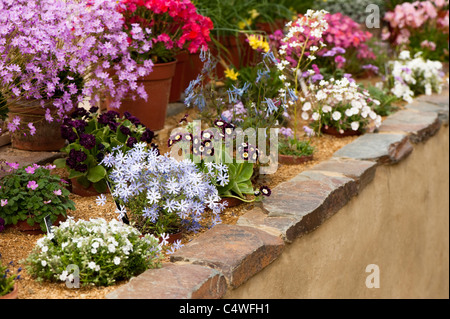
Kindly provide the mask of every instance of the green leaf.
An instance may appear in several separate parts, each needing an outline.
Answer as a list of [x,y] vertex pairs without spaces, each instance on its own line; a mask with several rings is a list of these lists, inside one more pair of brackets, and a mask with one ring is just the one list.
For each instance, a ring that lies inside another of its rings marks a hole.
[[77,182],[85,188],[88,188],[91,184],[91,183],[87,178],[86,176],[82,176],[77,178]]
[[53,164],[57,167],[55,168],[65,168],[66,166],[66,159],[64,158],[60,158],[55,160],[54,160]]
[[103,179],[106,175],[107,173],[104,167],[100,165],[97,165],[89,170],[87,176],[87,178],[90,182],[94,183],[98,182]]
[[240,189],[238,184],[235,181],[234,183],[233,181],[231,190],[235,193],[240,197],[244,197]]
[[73,170],[71,170],[68,178],[70,179],[83,177],[83,176],[87,174],[85,173]]
[[98,192],[101,193],[102,193],[106,192],[108,187],[107,186],[106,181],[103,179],[93,184],[94,189]]
[[246,162],[241,164],[242,166],[240,172],[238,176],[236,176],[236,182],[239,183],[243,182],[248,181],[252,178],[253,174],[253,163],[250,163]]

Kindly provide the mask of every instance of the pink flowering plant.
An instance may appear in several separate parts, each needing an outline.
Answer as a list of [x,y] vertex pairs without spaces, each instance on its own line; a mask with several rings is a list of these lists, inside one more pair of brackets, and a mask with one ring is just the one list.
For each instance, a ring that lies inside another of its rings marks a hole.
[[[125,22],[124,27],[129,36],[129,41],[140,40],[146,39],[151,41],[151,49],[143,55],[138,52],[134,52],[134,57],[144,57],[151,60],[155,63],[164,63],[174,61],[176,56],[179,51],[185,49],[192,53],[198,52],[200,50],[206,51],[210,40],[210,30],[214,27],[210,18],[200,15],[193,3],[189,0],[120,0],[120,11],[123,15]],[[145,34],[149,35],[147,38]]]
[[[322,21],[320,23],[315,19],[306,15],[299,15],[297,20],[292,21],[288,30],[293,26],[299,28],[290,36],[286,38],[286,33],[281,30],[275,31],[270,37],[272,46],[280,50],[285,51],[285,59],[290,62],[293,67],[296,67],[299,59],[302,55],[316,59],[315,63],[320,64],[322,69],[326,69],[328,73],[334,73],[336,69],[354,74],[363,71],[362,66],[370,63],[374,61],[376,57],[368,43],[372,36],[371,32],[363,31],[360,25],[349,17],[339,13],[331,14],[322,10],[317,12],[321,12],[321,17]],[[314,36],[314,30],[320,30],[320,36]],[[317,27],[322,26],[321,30]]]
[[[135,61],[132,57],[132,52],[148,53],[152,45],[151,41],[137,34],[134,41],[128,42],[128,36],[123,30],[123,17],[118,11],[116,1],[102,0],[0,0],[0,104],[2,114],[6,115],[8,106],[19,101],[22,106],[39,105],[46,110],[45,120],[49,122],[61,118],[68,113],[79,103],[87,99],[91,100],[92,104],[98,103],[106,91],[112,98],[111,107],[118,107],[125,94],[136,93],[143,98],[147,98],[144,88],[137,85],[136,78],[149,74],[152,70],[153,63],[149,60]],[[21,122],[14,118],[12,129],[17,128]],[[108,72],[111,68],[115,72]]]
[[399,51],[408,50],[414,54],[421,51],[425,59],[444,61],[448,61],[449,21],[449,0],[437,0],[435,1],[425,1],[405,2],[396,6],[393,11],[390,11],[385,14],[384,20],[388,22],[388,28],[383,30],[383,38],[390,41]]
[[70,192],[64,187],[66,183],[57,175],[51,172],[56,167],[50,164],[43,166],[35,164],[20,168],[17,163],[13,163],[5,162],[1,169],[8,173],[0,182],[0,218],[4,219],[5,225],[16,224],[20,221],[25,221],[32,227],[35,223],[39,224],[42,230],[46,232],[46,227],[44,222],[44,218],[49,215],[52,223],[55,222],[60,215],[65,216],[68,209],[75,210],[74,202],[69,199]]

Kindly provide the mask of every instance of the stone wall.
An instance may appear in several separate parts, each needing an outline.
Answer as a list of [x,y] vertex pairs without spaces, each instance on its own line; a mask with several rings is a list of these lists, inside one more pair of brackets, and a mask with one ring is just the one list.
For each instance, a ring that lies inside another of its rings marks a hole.
[[[187,244],[171,256],[171,262],[165,263],[161,269],[149,270],[109,294],[107,298],[449,298],[449,292],[449,172],[448,91],[439,95],[421,97],[383,122],[379,132],[363,135],[334,154],[330,160],[321,163],[274,188],[271,196],[263,204],[240,217],[237,225],[218,225]],[[373,264],[379,268],[380,288],[366,288],[366,278],[374,274],[366,272],[366,267]]]

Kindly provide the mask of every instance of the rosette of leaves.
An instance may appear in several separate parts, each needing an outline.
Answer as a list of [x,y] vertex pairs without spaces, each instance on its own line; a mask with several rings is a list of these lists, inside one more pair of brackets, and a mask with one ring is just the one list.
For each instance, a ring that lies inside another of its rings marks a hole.
[[69,172],[69,179],[76,179],[78,183],[87,189],[91,184],[99,193],[103,193],[108,189],[107,178],[109,169],[99,164],[107,153],[111,153],[113,149],[119,149],[126,151],[132,148],[134,144],[140,141],[156,146],[152,141],[155,136],[154,132],[147,128],[141,123],[139,119],[127,112],[121,117],[118,112],[111,110],[98,115],[98,108],[94,107],[88,111],[83,108],[77,108],[70,116],[65,118],[61,126],[61,131],[62,137],[68,140],[69,144],[60,151],[67,153],[68,157],[55,160],[54,163],[58,168],[66,168]]
[[53,224],[60,215],[66,216],[67,209],[75,210],[74,202],[69,199],[70,192],[64,187],[59,175],[51,174],[50,167],[42,167],[35,164],[24,168],[15,168],[11,169],[12,173],[5,176],[0,183],[0,196],[1,200],[0,213],[0,217],[4,219],[5,225],[12,224],[16,224],[20,221],[26,221],[31,227],[36,223],[40,225],[42,231],[46,232],[46,226],[44,220],[47,215]]

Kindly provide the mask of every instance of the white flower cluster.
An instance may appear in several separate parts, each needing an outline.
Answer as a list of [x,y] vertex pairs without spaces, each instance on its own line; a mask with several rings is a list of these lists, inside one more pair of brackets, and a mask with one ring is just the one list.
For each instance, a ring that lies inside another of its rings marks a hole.
[[361,90],[355,82],[345,78],[338,80],[333,78],[328,81],[322,80],[317,84],[311,83],[308,89],[310,93],[309,100],[303,98],[299,98],[302,102],[302,117],[305,121],[311,119],[316,122],[320,120],[325,124],[330,125],[339,129],[346,129],[350,128],[355,131],[360,129],[361,124],[365,124],[370,121],[373,121],[377,127],[381,124],[381,116],[376,113],[373,108],[374,105],[380,105],[379,101],[371,98],[368,90]]
[[116,220],[108,222],[102,218],[76,221],[69,217],[65,222],[61,223],[59,227],[52,227],[53,232],[39,239],[33,251],[27,260],[31,266],[32,274],[38,277],[52,280],[73,281],[73,274],[69,274],[67,266],[74,264],[80,269],[80,281],[84,283],[91,282],[102,285],[108,285],[114,283],[116,279],[122,279],[134,274],[132,268],[137,266],[137,259],[141,260],[145,268],[151,268],[158,264],[162,253],[162,248],[155,236],[147,235],[141,238],[141,233],[136,229]]
[[413,101],[413,97],[417,94],[424,93],[427,95],[431,95],[433,91],[439,93],[441,92],[443,83],[442,68],[442,63],[438,61],[426,60],[420,56],[421,52],[417,53],[412,59],[409,51],[402,51],[399,55],[399,60],[390,61],[388,65],[391,71],[391,74],[393,78],[393,84],[390,91],[396,96],[410,103]]

